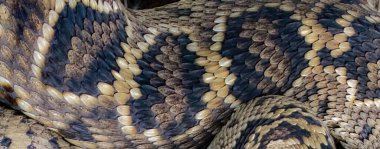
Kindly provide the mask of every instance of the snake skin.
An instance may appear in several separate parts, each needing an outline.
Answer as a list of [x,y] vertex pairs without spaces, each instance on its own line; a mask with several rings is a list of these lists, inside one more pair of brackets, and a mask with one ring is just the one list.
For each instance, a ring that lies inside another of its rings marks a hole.
[[[304,148],[335,148],[337,143],[346,148],[380,148],[380,2],[376,0],[221,0],[185,0],[152,9],[138,10],[127,9],[120,1],[104,0],[0,0],[0,101],[32,118],[58,134],[73,145],[85,148],[206,148]],[[39,132],[31,135],[10,135],[17,133],[13,124],[21,123],[19,128],[29,128],[39,124],[20,121],[16,113],[4,111],[1,106],[0,120],[0,147],[7,148],[11,146],[70,147],[53,134],[43,135]]]
[[0,148],[3,149],[27,149],[25,148],[31,149],[35,148],[39,149],[46,148],[53,149],[64,148],[68,149],[73,148],[70,144],[63,140],[61,137],[54,133],[52,133],[42,125],[38,124],[35,120],[29,119],[20,113],[13,110],[9,110],[2,106],[0,106],[0,115],[1,119],[0,124]]
[[123,4],[128,8],[133,9],[147,9],[162,6],[171,3],[179,1],[180,0],[124,0]]

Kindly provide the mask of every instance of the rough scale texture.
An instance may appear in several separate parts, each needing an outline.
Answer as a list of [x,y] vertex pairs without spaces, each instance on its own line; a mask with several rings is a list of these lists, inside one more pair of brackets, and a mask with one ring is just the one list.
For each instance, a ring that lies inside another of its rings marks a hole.
[[7,109],[1,105],[0,110],[0,115],[1,119],[0,124],[0,148],[4,149],[17,149],[26,148],[30,149],[37,148],[47,148],[54,149],[63,148],[68,149],[75,148],[65,141],[58,135],[48,130],[44,126],[39,124],[34,120],[26,118],[21,113]]
[[[226,148],[335,148],[333,138],[345,148],[380,148],[380,135],[380,24],[380,3],[376,0],[358,1],[338,0],[267,0],[185,0],[152,9],[140,10],[127,10],[121,2],[109,0],[50,0],[6,1],[0,0],[0,81],[1,101],[56,132],[73,145],[88,148],[202,148],[210,144],[209,148],[221,147]],[[25,143],[33,144],[33,137],[0,137],[0,146],[19,145],[11,143],[28,138]],[[17,123],[17,115],[11,112],[0,117]],[[52,146],[50,136],[44,137],[38,145],[48,147]],[[12,130],[11,123],[1,123],[8,128],[0,130],[0,135]],[[20,121],[23,128],[35,128],[26,122]]]

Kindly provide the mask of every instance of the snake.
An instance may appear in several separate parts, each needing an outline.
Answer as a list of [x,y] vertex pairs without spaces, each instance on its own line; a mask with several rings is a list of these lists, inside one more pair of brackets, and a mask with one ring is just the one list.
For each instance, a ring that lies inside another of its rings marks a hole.
[[362,148],[380,148],[380,0],[182,0],[153,8],[137,10],[129,9],[126,2],[119,0],[0,0],[0,102],[0,148],[135,148],[139,149],[202,148],[216,149],[221,148],[292,148],[299,149]]

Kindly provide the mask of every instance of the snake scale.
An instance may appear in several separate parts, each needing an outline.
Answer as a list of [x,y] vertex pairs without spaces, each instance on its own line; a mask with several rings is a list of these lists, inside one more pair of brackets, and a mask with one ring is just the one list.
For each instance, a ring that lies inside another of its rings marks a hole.
[[120,0],[0,0],[0,94],[2,103],[25,114],[29,119],[9,109],[0,106],[0,148],[111,148],[211,148],[338,148],[380,148],[380,1],[376,0],[185,0],[150,9],[136,10],[127,9]]

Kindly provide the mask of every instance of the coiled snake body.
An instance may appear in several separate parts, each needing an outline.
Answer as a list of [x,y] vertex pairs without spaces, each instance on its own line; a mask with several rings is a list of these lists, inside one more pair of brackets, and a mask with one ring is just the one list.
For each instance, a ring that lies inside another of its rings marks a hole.
[[[380,60],[380,29],[379,0],[360,1],[310,0],[261,1],[257,0],[185,0],[152,9],[140,10],[128,10],[119,1],[87,0],[50,0],[6,1],[0,0],[0,87],[2,102],[22,112],[60,135],[71,144],[86,148],[200,148],[204,147],[215,148],[335,148],[335,143],[347,148],[380,148],[380,126]],[[0,132],[0,145],[6,148],[13,147],[27,138],[30,144],[24,145],[29,148],[39,144],[46,147],[70,147],[54,135],[49,135],[44,142],[33,136],[44,136],[30,128],[23,137],[12,135],[14,127],[4,127]],[[0,118],[12,121],[12,114],[4,115]],[[13,124],[4,122],[1,126],[9,126]]]

